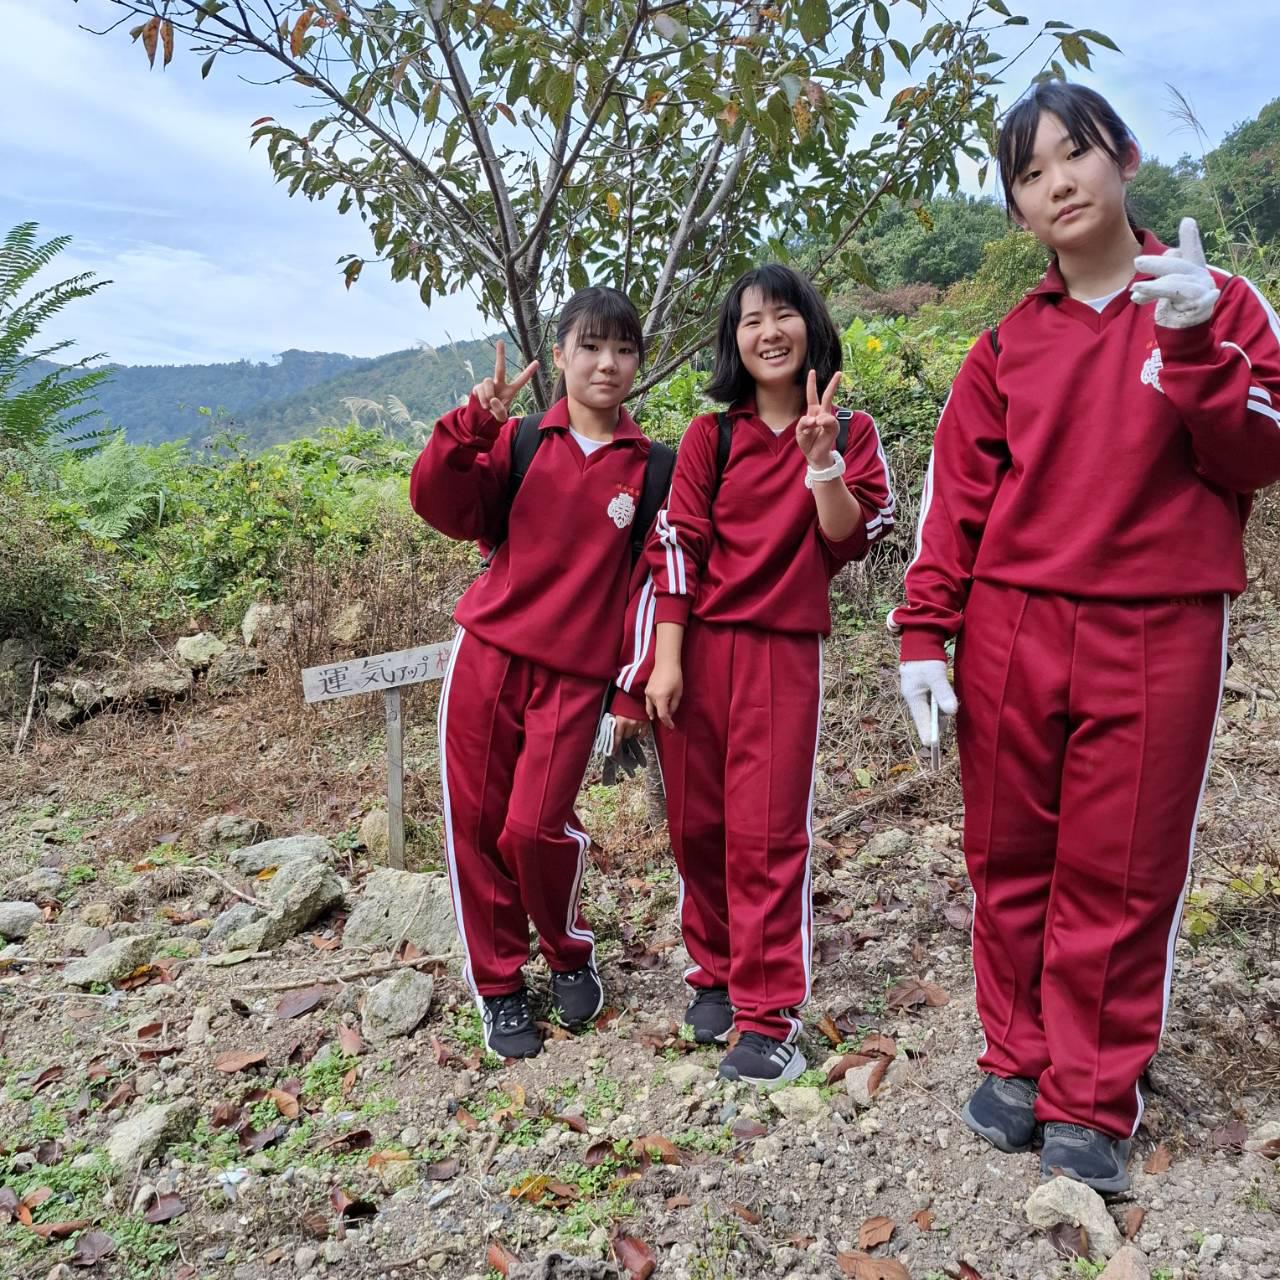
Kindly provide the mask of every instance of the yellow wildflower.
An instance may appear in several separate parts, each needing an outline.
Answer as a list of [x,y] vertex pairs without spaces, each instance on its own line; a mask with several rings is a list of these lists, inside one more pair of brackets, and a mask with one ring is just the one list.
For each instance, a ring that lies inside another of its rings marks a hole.
[[875,352],[881,349],[882,345],[881,340],[874,336],[870,336],[866,341],[866,350]]

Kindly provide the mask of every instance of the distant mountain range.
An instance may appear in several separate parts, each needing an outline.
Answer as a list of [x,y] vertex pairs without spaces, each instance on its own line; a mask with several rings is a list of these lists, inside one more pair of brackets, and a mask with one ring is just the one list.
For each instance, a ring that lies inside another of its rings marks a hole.
[[[224,428],[244,434],[251,447],[263,447],[331,426],[351,422],[353,414],[343,400],[349,396],[385,405],[388,396],[398,397],[413,418],[431,422],[460,401],[492,365],[492,340],[480,339],[437,348],[416,348],[362,359],[332,352],[283,351],[274,363],[241,361],[221,364],[144,366],[111,365],[112,377],[94,393],[98,414],[77,428],[78,432],[108,426],[123,428],[130,443],[154,443],[185,438],[196,445]],[[38,377],[55,366],[40,361],[33,371]]]

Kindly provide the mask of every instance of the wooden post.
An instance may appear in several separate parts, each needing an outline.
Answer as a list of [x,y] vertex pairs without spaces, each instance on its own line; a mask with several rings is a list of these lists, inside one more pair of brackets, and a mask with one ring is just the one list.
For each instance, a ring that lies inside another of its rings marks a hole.
[[405,865],[404,855],[405,839],[403,801],[403,743],[400,686],[385,689],[386,710],[388,825],[388,849],[389,863],[392,868],[403,870]]

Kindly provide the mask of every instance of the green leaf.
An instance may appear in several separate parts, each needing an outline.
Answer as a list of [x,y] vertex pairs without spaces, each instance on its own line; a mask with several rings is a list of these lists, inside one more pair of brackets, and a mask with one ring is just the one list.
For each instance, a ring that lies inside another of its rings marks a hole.
[[430,91],[422,108],[422,118],[428,123],[432,123],[436,120],[441,96],[441,87],[437,81]]
[[997,13],[1006,17],[1010,16],[1008,9],[1002,0],[987,0],[987,7]]
[[831,16],[826,0],[800,0],[798,12],[799,26],[802,37],[811,44],[815,44],[823,40],[831,30]]
[[201,70],[201,79],[207,78],[213,65],[217,55],[217,51],[215,51],[202,63]]
[[909,52],[901,41],[894,39],[889,39],[888,44],[902,66],[909,71],[911,68],[911,57]]
[[1104,34],[1091,29],[1080,29],[1076,34],[1086,40],[1116,52],[1121,52],[1119,46],[1109,37]]
[[873,9],[876,22],[880,29],[881,33],[887,35],[890,28],[890,18],[887,5],[880,0],[874,0]]

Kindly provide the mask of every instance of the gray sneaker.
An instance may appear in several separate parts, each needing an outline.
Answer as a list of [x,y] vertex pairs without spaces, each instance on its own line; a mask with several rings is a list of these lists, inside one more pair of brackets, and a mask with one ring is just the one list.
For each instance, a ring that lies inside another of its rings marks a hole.
[[1104,1133],[1074,1123],[1050,1122],[1045,1125],[1041,1165],[1042,1178],[1046,1179],[1060,1175],[1082,1182],[1102,1194],[1113,1194],[1129,1190],[1130,1184],[1127,1166],[1132,1144],[1130,1139],[1116,1139]]
[[1034,1141],[1036,1126],[1034,1107],[1038,1091],[1036,1082],[1028,1078],[987,1075],[966,1103],[962,1111],[962,1117],[967,1126],[1003,1152],[1016,1153],[1030,1149]]

